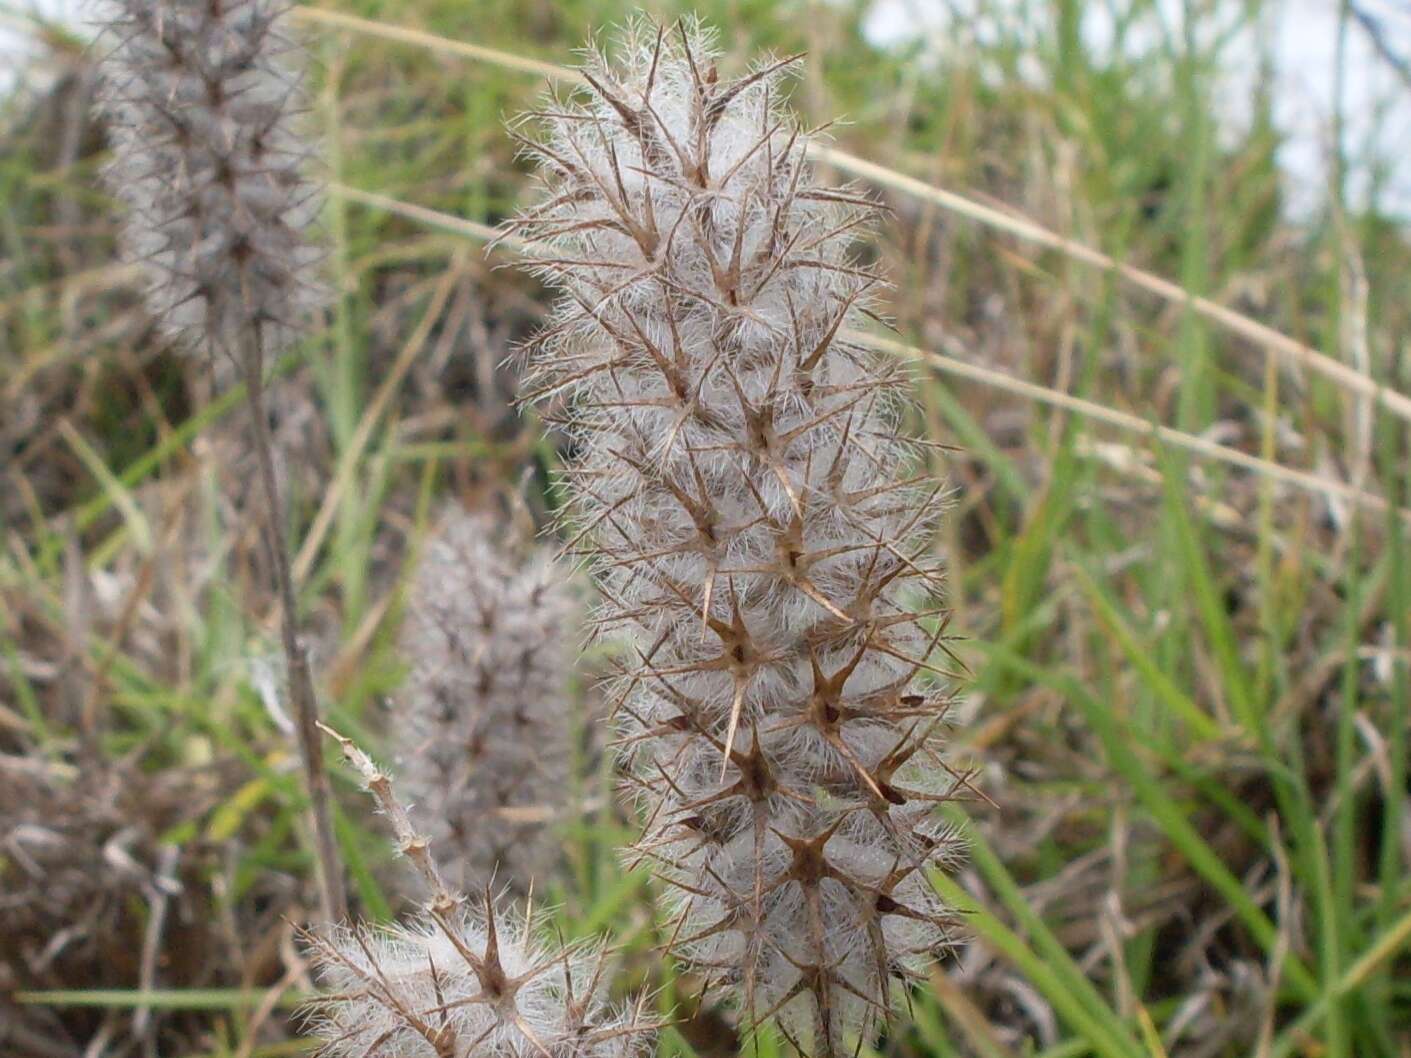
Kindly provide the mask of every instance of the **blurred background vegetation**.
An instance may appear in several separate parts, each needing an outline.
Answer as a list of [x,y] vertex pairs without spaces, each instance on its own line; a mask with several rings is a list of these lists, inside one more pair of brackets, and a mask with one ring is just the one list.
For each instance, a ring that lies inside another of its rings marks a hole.
[[[899,1055],[1403,1058],[1411,1052],[1411,837],[1407,769],[1411,639],[1411,428],[1407,216],[1395,212],[1401,143],[1382,111],[1339,90],[1353,54],[1384,66],[1405,107],[1411,20],[1330,0],[1335,64],[1303,75],[1331,84],[1327,164],[1297,194],[1285,167],[1273,28],[1303,5],[1257,0],[983,2],[917,36],[903,27],[942,5],[890,8],[880,45],[876,6],[844,0],[702,0],[737,70],[762,50],[809,52],[792,103],[849,154],[883,168],[863,181],[892,211],[866,247],[892,274],[891,321],[915,360],[916,427],[938,443],[955,502],[940,539],[970,687],[954,718],[953,752],[985,797],[964,807],[973,860],[943,891],[969,912],[969,935],[881,1047]],[[163,349],[115,252],[116,213],[99,188],[104,135],[89,117],[93,77],[83,35],[5,5],[0,18],[30,44],[0,103],[0,814],[0,1050],[7,1054],[284,1055],[304,1048],[288,1010],[309,980],[289,927],[313,906],[301,789],[278,699],[273,604],[250,510],[250,461],[230,372]],[[551,65],[625,15],[607,0],[343,0],[324,9],[367,21],[300,16],[316,64],[310,119],[327,144],[329,275],[339,294],[329,328],[280,364],[274,411],[292,502],[290,533],[328,715],[375,750],[396,718],[398,595],[420,538],[444,497],[483,507],[520,491],[542,524],[554,513],[558,439],[513,409],[514,367],[501,361],[540,319],[545,296],[483,238],[520,203],[527,181],[502,121],[536,102]],[[589,656],[582,684],[581,817],[562,823],[570,871],[547,891],[567,936],[608,930],[627,947],[623,984],[664,984],[663,1007],[686,995],[652,953],[660,932],[648,878],[624,871],[612,851],[626,831],[601,754]],[[338,827],[360,915],[392,916],[402,900],[383,828],[345,782]],[[731,1033],[707,1010],[664,1034],[662,1055],[732,1052]],[[18,857],[8,840],[35,826],[51,833],[42,865]],[[857,176],[847,159],[823,159],[828,180]],[[648,4],[665,21],[687,8]]]

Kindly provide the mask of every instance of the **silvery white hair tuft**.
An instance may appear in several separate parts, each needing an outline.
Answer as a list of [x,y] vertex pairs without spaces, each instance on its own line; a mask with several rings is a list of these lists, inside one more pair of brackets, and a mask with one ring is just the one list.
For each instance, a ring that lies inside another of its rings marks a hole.
[[148,307],[180,344],[241,357],[246,339],[261,342],[266,353],[278,352],[323,298],[315,277],[319,251],[304,237],[320,206],[319,188],[303,174],[309,148],[298,127],[302,51],[280,33],[288,0],[97,0],[93,9],[110,45],[101,60],[103,109],[108,117],[113,156],[107,173],[110,185],[129,210],[123,238],[128,255],[145,266]]
[[656,1029],[645,1015],[645,995],[623,1007],[612,1007],[605,998],[605,954],[601,946],[571,945],[547,937],[531,911],[522,917],[502,912],[487,887],[478,908],[445,887],[430,851],[430,841],[415,831],[406,812],[393,795],[390,779],[348,739],[339,738],[344,752],[393,824],[400,850],[421,872],[433,895],[411,925],[346,928],[306,935],[325,991],[309,1007],[312,1032],[322,1041],[319,1054],[338,1058],[640,1058]]
[[457,883],[476,889],[494,879],[524,894],[553,867],[559,851],[548,815],[561,805],[570,767],[566,641],[574,606],[565,573],[542,548],[525,555],[522,540],[498,541],[489,517],[448,509],[427,545],[411,587],[401,646],[412,667],[396,732],[406,794],[421,810],[446,868]]
[[960,843],[933,811],[966,782],[941,759],[940,734],[952,675],[931,658],[949,653],[931,541],[944,496],[898,429],[908,382],[902,369],[851,340],[883,278],[848,251],[877,208],[861,192],[817,185],[805,161],[807,137],[782,107],[782,84],[798,57],[763,63],[736,80],[720,77],[712,37],[689,21],[667,30],[642,21],[628,30],[616,64],[594,53],[583,70],[587,88],[532,115],[544,132],[522,142],[543,180],[542,198],[511,227],[529,243],[530,268],[561,291],[552,320],[529,344],[529,399],[547,405],[579,444],[568,480],[604,599],[597,623],[632,642],[617,696],[624,760],[647,820],[635,853],[651,861],[675,898],[674,950],[705,978],[732,986],[748,1027],[772,1020],[802,1054],[842,1054],[876,1034],[892,1003],[892,981],[919,974],[947,944],[953,920],[926,875],[953,863]]

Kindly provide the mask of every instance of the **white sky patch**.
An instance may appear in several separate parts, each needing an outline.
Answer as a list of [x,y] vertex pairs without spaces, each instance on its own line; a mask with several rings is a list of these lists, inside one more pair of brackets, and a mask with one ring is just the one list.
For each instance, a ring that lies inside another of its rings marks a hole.
[[0,93],[7,91],[15,84],[19,72],[25,61],[37,51],[36,27],[43,22],[56,22],[72,27],[80,36],[91,36],[86,10],[92,0],[0,0]]
[[[1336,57],[1339,32],[1339,0],[1266,0],[1259,21],[1226,41],[1216,96],[1216,117],[1230,137],[1246,129],[1252,114],[1252,95],[1265,54],[1272,67],[1274,121],[1286,137],[1279,158],[1288,178],[1290,211],[1296,216],[1306,215],[1327,199],[1337,92]],[[1383,169],[1382,209],[1411,220],[1411,90],[1376,49],[1364,26],[1348,23],[1343,81],[1344,148],[1350,162],[1348,192],[1354,204],[1366,202],[1374,167]],[[1027,53],[1018,62],[1021,73],[1038,83],[1042,76],[1039,33],[1052,24],[1052,5],[1034,0],[875,0],[864,27],[869,39],[882,46],[922,45],[923,60],[943,65],[951,55],[972,56],[971,41],[990,46],[1006,40]],[[1181,0],[1158,0],[1157,9],[1128,30],[1126,47],[1137,55],[1152,49],[1180,49],[1183,30]],[[1379,24],[1382,38],[1393,52],[1411,61],[1411,0],[1357,0],[1357,6]],[[1085,43],[1100,57],[1115,46],[1115,24],[1109,4],[1089,4],[1081,26]],[[1240,19],[1239,5],[1227,5],[1228,15],[1207,17],[1198,28],[1198,43],[1205,46],[1226,28],[1221,22]]]
[[[1294,180],[1294,193],[1318,192],[1325,183],[1333,143],[1332,120],[1337,89],[1335,70],[1338,30],[1337,5],[1326,0],[1285,0],[1286,10],[1273,23],[1276,54],[1279,60],[1275,112],[1278,125],[1291,136],[1280,159]],[[1369,164],[1389,166],[1385,206],[1407,220],[1411,215],[1411,89],[1376,51],[1368,33],[1356,24],[1347,29],[1343,102],[1345,118],[1344,149],[1354,163],[1349,179],[1349,192],[1355,202],[1364,200],[1369,187]],[[1359,0],[1360,8],[1379,20],[1384,41],[1397,53],[1411,60],[1411,3],[1404,0]]]

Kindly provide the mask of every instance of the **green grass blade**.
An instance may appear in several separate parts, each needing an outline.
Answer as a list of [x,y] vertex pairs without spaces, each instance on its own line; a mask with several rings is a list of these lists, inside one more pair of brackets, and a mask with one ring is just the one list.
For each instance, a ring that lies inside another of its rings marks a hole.
[[[1124,777],[1174,845],[1197,872],[1223,896],[1235,914],[1267,951],[1276,950],[1277,929],[1262,909],[1252,900],[1240,879],[1234,876],[1190,823],[1184,811],[1169,796],[1164,786],[1134,753],[1113,712],[1082,689],[1073,678],[1044,669],[1007,650],[988,644],[975,644],[1000,663],[1029,678],[1060,691],[1078,706],[1103,744],[1114,768]],[[1298,993],[1308,999],[1318,993],[1314,976],[1294,955],[1286,956],[1285,972]]]
[[1017,935],[986,909],[976,907],[973,899],[951,879],[938,873],[933,875],[933,881],[940,895],[965,915],[968,926],[993,949],[1019,970],[1049,1001],[1062,1019],[1087,1040],[1100,1058],[1131,1058],[1144,1052],[1129,1050],[1122,1038],[1114,1035],[1110,1026],[1094,1016],[1072,988],[1073,983],[1036,953]]

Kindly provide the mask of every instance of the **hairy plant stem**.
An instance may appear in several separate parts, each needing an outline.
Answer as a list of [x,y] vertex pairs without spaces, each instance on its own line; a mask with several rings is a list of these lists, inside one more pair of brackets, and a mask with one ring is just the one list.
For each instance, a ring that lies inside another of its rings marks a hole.
[[285,512],[275,477],[271,439],[263,401],[264,348],[257,326],[240,359],[245,375],[247,401],[262,486],[266,501],[266,542],[274,570],[281,614],[281,638],[286,661],[288,689],[312,812],[316,864],[321,918],[329,924],[345,919],[347,912],[339,858],[331,820],[331,794],[318,727],[318,706],[305,647],[299,638],[295,595],[284,530]]

